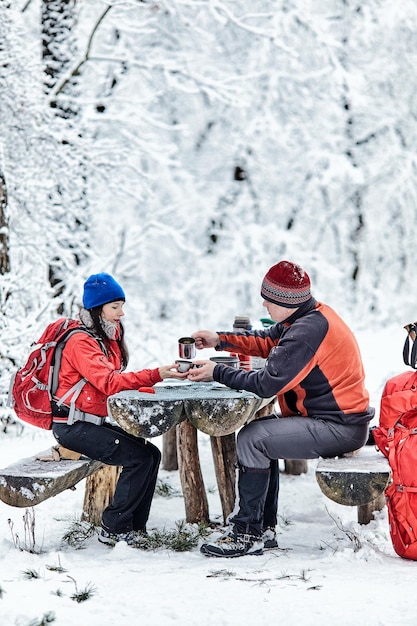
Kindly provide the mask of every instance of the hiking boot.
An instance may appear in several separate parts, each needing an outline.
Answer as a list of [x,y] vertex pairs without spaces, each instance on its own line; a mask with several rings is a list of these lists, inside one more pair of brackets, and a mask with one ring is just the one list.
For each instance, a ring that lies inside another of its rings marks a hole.
[[129,546],[136,547],[141,547],[146,539],[147,535],[146,531],[130,531],[123,533],[112,533],[102,529],[98,536],[98,541],[102,543],[111,547],[114,547],[118,542],[122,541],[126,542]]
[[263,555],[263,544],[262,537],[245,534],[227,533],[212,543],[203,544],[200,549],[201,553],[207,556],[214,557],[224,557],[229,558],[247,555]]
[[275,528],[271,527],[269,527],[263,530],[262,538],[264,543],[264,549],[271,549],[278,548],[278,543],[276,537],[276,533]]

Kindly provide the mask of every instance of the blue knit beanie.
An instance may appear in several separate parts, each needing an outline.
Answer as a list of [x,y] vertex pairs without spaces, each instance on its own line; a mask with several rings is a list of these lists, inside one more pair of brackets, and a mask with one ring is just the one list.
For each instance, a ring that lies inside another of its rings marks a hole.
[[89,309],[112,302],[120,300],[125,300],[125,294],[121,286],[116,282],[112,276],[106,273],[98,273],[100,274],[91,275],[86,281],[84,285],[83,302],[84,309]]

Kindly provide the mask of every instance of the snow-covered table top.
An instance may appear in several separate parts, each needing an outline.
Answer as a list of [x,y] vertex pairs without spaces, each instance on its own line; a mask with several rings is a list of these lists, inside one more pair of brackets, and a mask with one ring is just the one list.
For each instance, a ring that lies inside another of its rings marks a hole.
[[124,429],[132,434],[148,438],[159,436],[165,433],[174,425],[187,418],[199,430],[213,436],[221,436],[232,433],[249,420],[265,401],[252,393],[229,388],[216,382],[202,383],[180,382],[167,380],[152,387],[156,393],[133,391],[123,391],[108,398],[109,415]]

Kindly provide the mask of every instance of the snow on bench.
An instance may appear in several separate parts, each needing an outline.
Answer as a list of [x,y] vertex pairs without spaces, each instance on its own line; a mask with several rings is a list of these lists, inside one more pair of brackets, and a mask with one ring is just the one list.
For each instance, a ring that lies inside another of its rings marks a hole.
[[367,525],[373,518],[373,511],[382,510],[385,504],[384,492],[391,479],[391,472],[387,458],[382,453],[372,446],[365,446],[357,452],[348,456],[320,459],[316,469],[316,478],[321,490],[328,498],[337,503],[347,506],[356,506],[358,511],[358,523]]
[[102,463],[83,456],[76,460],[66,459],[57,460],[60,455],[55,453],[59,450],[58,446],[30,457],[22,459],[0,470],[0,499],[8,505],[16,507],[32,507],[47,499],[56,495],[67,489],[74,489],[76,484],[103,467]]

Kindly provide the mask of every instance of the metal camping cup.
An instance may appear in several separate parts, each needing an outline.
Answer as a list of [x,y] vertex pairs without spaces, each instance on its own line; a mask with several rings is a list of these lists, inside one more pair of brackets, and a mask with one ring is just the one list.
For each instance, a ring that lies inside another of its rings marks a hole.
[[179,357],[182,359],[193,359],[196,355],[195,339],[191,337],[183,337],[178,340],[179,350]]
[[179,359],[174,362],[178,365],[178,372],[183,373],[189,370],[189,369],[193,367],[193,362],[190,360],[183,359]]

